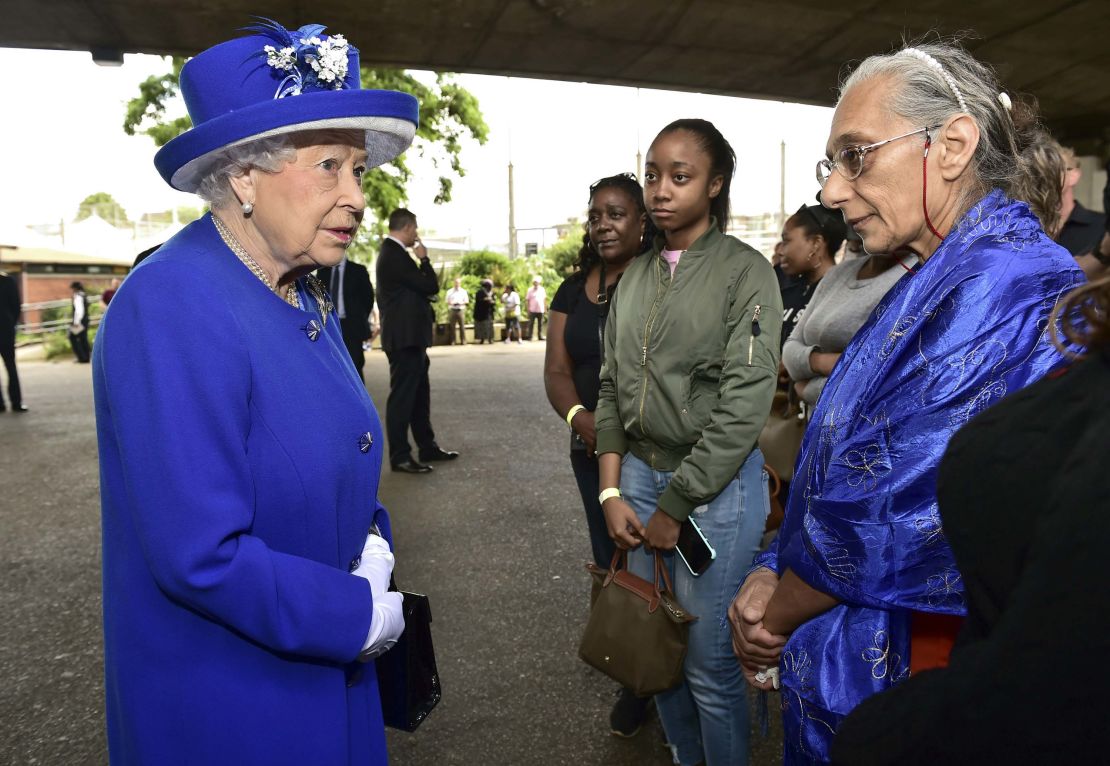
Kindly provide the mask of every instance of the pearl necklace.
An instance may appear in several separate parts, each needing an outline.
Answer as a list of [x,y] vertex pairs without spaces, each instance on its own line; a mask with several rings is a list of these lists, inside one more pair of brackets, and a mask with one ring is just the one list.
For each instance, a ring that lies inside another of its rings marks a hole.
[[[224,242],[240,261],[274,293],[280,294],[267,275],[256,262],[245,250],[220,218],[213,213],[213,220],[217,230]],[[284,300],[290,305],[299,309],[301,306],[295,283],[291,283],[286,289]]]

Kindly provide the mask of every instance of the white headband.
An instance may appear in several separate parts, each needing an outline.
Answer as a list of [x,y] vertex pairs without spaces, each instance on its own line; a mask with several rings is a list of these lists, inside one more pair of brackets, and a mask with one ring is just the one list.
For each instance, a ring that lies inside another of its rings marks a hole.
[[927,53],[915,48],[912,47],[903,49],[900,53],[909,55],[919,59],[938,72],[943,77],[963,111],[970,114],[967,105],[961,92],[955,80],[934,57]]

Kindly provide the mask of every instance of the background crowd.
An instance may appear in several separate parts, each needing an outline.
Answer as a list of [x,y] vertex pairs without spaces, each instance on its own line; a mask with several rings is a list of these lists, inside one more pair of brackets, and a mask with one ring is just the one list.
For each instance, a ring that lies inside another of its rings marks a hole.
[[[393,531],[378,495],[381,468],[422,475],[460,455],[441,447],[432,426],[428,347],[440,316],[457,342],[546,340],[544,379],[549,403],[569,427],[568,450],[597,568],[621,567],[653,583],[665,569],[675,597],[693,615],[680,682],[651,698],[620,687],[609,721],[614,734],[633,737],[654,706],[677,765],[747,763],[750,688],[781,695],[785,763],[1095,762],[1101,749],[1089,735],[1106,716],[1104,573],[1106,475],[1097,461],[1110,343],[1110,224],[1075,201],[1076,157],[1045,132],[1032,105],[1007,92],[992,69],[956,44],[932,42],[866,58],[842,84],[825,155],[816,165],[817,198],[786,219],[771,261],[726,231],[737,158],[718,127],[700,118],[671,122],[650,143],[643,176],[605,175],[585,192],[589,214],[573,270],[548,297],[549,274],[499,280],[474,268],[447,281],[431,266],[413,211],[394,209],[376,264],[376,282],[345,253],[365,215],[361,173],[404,152],[415,133],[415,99],[400,93],[359,89],[357,53],[342,37],[266,24],[194,57],[181,73],[194,128],[160,150],[155,166],[171,187],[200,194],[211,210],[151,255],[109,296],[102,330],[89,350],[87,296],[75,281],[69,335],[77,362],[92,362],[100,447],[108,730],[112,762],[386,763],[376,661],[404,632],[403,601],[393,582]],[[384,428],[362,380],[366,345],[379,333],[391,374]],[[713,564],[696,575],[673,551],[692,521],[713,547]],[[208,277],[193,306],[209,323],[158,308],[196,273]],[[1048,673],[1064,692],[1030,704]],[[18,379],[6,353],[12,404],[22,410]],[[238,87],[224,87],[226,70],[242,70]],[[274,80],[297,91],[272,100]]]

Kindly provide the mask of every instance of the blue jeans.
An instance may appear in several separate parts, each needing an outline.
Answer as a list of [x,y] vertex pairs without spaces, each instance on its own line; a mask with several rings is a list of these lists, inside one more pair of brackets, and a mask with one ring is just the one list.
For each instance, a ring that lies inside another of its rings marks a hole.
[[[763,455],[755,448],[736,475],[710,504],[697,507],[691,515],[717,554],[715,560],[700,577],[694,577],[673,551],[665,555],[678,601],[686,610],[700,618],[690,628],[684,683],[655,697],[660,718],[677,765],[690,766],[704,760],[708,766],[746,766],[749,754],[749,715],[746,684],[732,649],[727,610],[758,549],[769,510],[769,500]],[[622,496],[635,510],[645,526],[674,473],[654,470],[629,452],[622,461],[621,486]],[[652,579],[653,557],[640,549],[629,554],[629,569],[646,579]]]

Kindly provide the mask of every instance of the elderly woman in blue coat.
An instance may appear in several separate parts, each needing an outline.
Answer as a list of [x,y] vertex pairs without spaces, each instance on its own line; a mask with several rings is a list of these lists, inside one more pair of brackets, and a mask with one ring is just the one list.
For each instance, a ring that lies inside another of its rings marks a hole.
[[358,50],[318,25],[291,31],[269,24],[199,54],[182,68],[181,87],[194,127],[160,149],[154,163],[169,185],[204,197],[212,211],[176,235],[129,276],[106,314],[96,346],[94,380],[102,485],[104,610],[108,742],[112,764],[385,764],[384,730],[373,658],[394,644],[403,629],[401,594],[387,591],[393,564],[389,518],[377,499],[383,443],[378,415],[345,349],[332,303],[310,271],[338,264],[362,220],[365,205],[360,180],[366,169],[393,159],[412,142],[418,105],[406,94],[359,89]]

